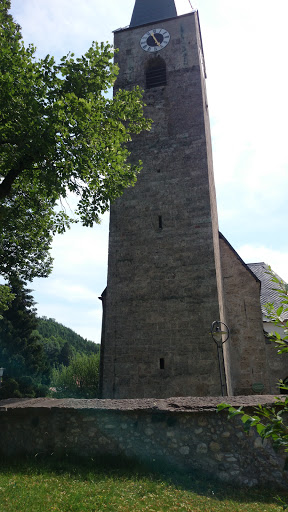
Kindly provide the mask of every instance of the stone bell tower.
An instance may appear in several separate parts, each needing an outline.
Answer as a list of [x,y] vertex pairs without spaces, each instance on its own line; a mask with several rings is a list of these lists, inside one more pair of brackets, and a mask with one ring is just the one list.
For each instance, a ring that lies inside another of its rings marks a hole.
[[[174,0],[136,0],[130,27],[115,31],[115,47],[120,49],[116,57],[120,70],[115,88],[131,88],[138,84],[145,92],[146,116],[153,119],[152,131],[138,135],[130,145],[131,160],[143,160],[143,168],[134,187],[128,189],[111,207],[108,274],[107,289],[103,295],[104,308],[101,357],[101,385],[103,398],[127,398],[222,395],[216,344],[212,341],[209,330],[213,320],[224,320],[224,314],[216,201],[213,172],[208,108],[205,85],[205,65],[197,10],[183,16],[177,16]],[[228,353],[224,353],[226,380],[226,391],[231,392],[230,386]]]

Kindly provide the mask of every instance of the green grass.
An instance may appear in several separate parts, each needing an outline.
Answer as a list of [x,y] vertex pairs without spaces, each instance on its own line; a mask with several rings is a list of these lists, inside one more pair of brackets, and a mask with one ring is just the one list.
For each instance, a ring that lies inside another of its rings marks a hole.
[[48,512],[52,511],[65,512],[145,512],[216,512],[221,511],[278,512],[282,510],[275,497],[275,492],[241,489],[206,481],[190,475],[164,475],[148,472],[144,467],[122,460],[76,460],[66,457],[62,460],[52,457],[16,460],[1,460],[0,479],[0,512]]

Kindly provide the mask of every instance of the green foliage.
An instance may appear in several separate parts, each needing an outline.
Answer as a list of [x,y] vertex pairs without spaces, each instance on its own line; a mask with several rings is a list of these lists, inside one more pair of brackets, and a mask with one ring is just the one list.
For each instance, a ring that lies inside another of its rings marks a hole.
[[8,310],[11,303],[15,296],[11,293],[11,290],[9,286],[5,285],[0,285],[0,320],[4,318],[3,317],[1,313]]
[[[50,364],[51,368],[56,367],[63,363],[63,352],[66,342],[70,348],[66,347],[66,353],[68,350],[68,359],[77,355],[88,355],[97,354],[100,349],[100,345],[85,339],[71,329],[63,325],[51,318],[43,317],[37,319],[38,323],[37,328],[41,341]],[[68,364],[67,357],[66,360]]]
[[19,275],[26,280],[31,280],[35,277],[47,277],[52,269],[52,259],[49,253],[51,246],[53,235],[56,230],[55,225],[54,201],[50,199],[41,198],[35,189],[34,189],[27,184],[25,189],[17,182],[12,192],[6,197],[0,200],[0,274],[7,279],[15,274]]
[[34,379],[29,376],[23,376],[25,377],[20,377],[16,380],[12,378],[5,378],[2,385],[0,389],[0,399],[17,398],[27,398],[42,397],[47,396],[49,390],[48,386],[39,382],[39,379]]
[[[132,164],[128,161],[129,153],[127,145],[133,136],[150,127],[150,122],[143,117],[142,93],[138,87],[130,91],[119,90],[111,100],[105,94],[115,82],[118,70],[112,61],[114,51],[110,45],[93,43],[89,50],[81,58],[74,58],[73,54],[64,55],[59,65],[48,55],[43,59],[35,60],[35,49],[32,44],[25,48],[19,27],[8,12],[10,5],[9,0],[2,0],[0,10],[0,241],[0,273],[7,277],[15,271],[26,280],[38,276],[46,276],[51,270],[52,261],[48,254],[53,233],[65,231],[70,222],[78,220],[85,226],[92,226],[109,207],[109,203],[122,194],[125,188],[134,184],[142,163]],[[79,201],[73,217],[66,214],[63,204],[70,193],[74,193]],[[60,201],[63,210],[56,213],[54,207]]]
[[100,346],[92,341],[85,339],[71,329],[65,326],[58,322],[54,319],[43,316],[43,317],[38,318],[38,324],[37,328],[40,335],[45,339],[50,339],[52,338],[58,340],[58,342],[63,344],[67,341],[74,350],[73,351],[75,354],[77,352],[86,354],[91,353],[98,353]]
[[277,344],[279,348],[278,353],[280,354],[288,352],[288,321],[286,320],[288,316],[288,284],[287,284],[277,276],[275,274],[270,268],[267,272],[270,276],[272,282],[276,283],[277,287],[272,289],[277,292],[280,298],[281,306],[275,310],[274,304],[270,303],[266,304],[266,313],[271,322],[273,322],[275,326],[279,327],[283,330],[281,335],[277,332],[270,333],[270,337]]
[[[59,371],[55,370],[52,377],[59,379],[61,390],[63,386],[65,396],[93,396],[97,395],[98,387],[99,345],[86,340],[72,330],[53,320],[45,317],[40,319],[36,317],[35,303],[23,281],[15,277],[10,279],[10,285],[5,287],[9,292],[9,297],[14,297],[10,307],[3,311],[3,318],[0,323],[0,366],[5,368],[3,384],[0,389],[0,398],[46,396],[49,390],[50,380],[53,368],[59,368]],[[79,380],[80,385],[76,384],[71,374],[75,375],[76,368],[80,376]],[[67,369],[71,363],[71,368]]]
[[60,352],[59,357],[59,363],[66,367],[69,366],[71,358],[72,358],[72,351],[68,342],[65,342]]
[[230,418],[240,415],[245,431],[248,432],[251,427],[255,427],[258,433],[263,439],[267,438],[271,438],[275,448],[283,447],[288,453],[288,428],[287,423],[288,401],[288,396],[286,399],[276,398],[273,407],[266,407],[259,405],[254,409],[255,415],[252,416],[245,413],[241,407],[237,409],[226,403],[221,403],[218,407],[218,412],[224,409],[228,409],[229,417]]
[[56,391],[52,394],[58,398],[72,397],[77,398],[95,398],[98,396],[99,374],[99,354],[95,354],[93,355],[78,355],[70,360],[69,366],[62,365],[59,369],[54,369],[52,375],[51,385],[56,388]]
[[36,330],[37,322],[34,300],[24,282],[14,276],[10,281],[10,289],[14,297],[12,302],[10,308],[3,312],[3,318],[0,322],[0,358],[1,366],[5,368],[3,384],[0,389],[0,398],[11,396],[17,397],[24,396],[30,397],[43,395],[43,384],[47,384],[49,380],[50,368],[39,335]]
[[62,347],[65,342],[60,338],[58,339],[54,337],[51,337],[47,339],[41,336],[41,342],[42,344],[51,368],[60,366],[59,365],[59,358],[61,350]]
[[59,398],[66,397],[89,398],[97,397],[98,393],[99,369],[99,346],[91,341],[86,340],[72,330],[50,318],[42,317],[38,322],[38,329],[45,352],[52,368],[52,373],[51,386],[58,390],[52,395]]

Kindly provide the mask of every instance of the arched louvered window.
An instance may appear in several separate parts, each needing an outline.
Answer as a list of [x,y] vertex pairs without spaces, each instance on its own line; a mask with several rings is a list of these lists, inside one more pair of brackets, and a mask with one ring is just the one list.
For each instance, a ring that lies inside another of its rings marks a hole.
[[166,71],[166,66],[165,62],[161,57],[157,56],[157,57],[150,60],[146,68],[146,88],[148,89],[156,87],[164,86],[167,84]]

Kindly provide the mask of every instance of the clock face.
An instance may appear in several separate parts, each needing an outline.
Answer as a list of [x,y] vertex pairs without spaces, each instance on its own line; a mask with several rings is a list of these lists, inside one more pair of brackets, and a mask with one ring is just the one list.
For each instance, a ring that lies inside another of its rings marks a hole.
[[159,28],[150,30],[145,34],[143,36],[140,41],[140,45],[144,51],[151,52],[151,53],[159,51],[168,45],[170,39],[170,35],[168,31],[164,29]]

